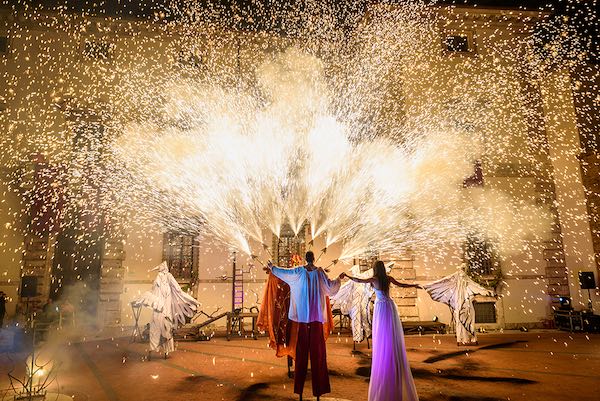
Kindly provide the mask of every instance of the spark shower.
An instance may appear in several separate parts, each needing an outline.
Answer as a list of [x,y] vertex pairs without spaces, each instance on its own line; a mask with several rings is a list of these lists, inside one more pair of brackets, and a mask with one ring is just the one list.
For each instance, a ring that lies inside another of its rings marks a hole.
[[[367,253],[393,253],[445,244],[461,245],[470,234],[492,241],[500,254],[526,250],[528,241],[543,239],[550,229],[550,212],[530,199],[522,199],[495,186],[463,186],[478,162],[488,171],[515,158],[529,164],[535,176],[544,166],[531,150],[539,148],[541,139],[524,132],[512,117],[538,113],[513,77],[523,75],[523,59],[531,81],[538,80],[545,63],[532,47],[529,36],[491,34],[495,44],[486,48],[486,38],[481,38],[482,54],[448,61],[448,55],[440,51],[440,27],[452,25],[452,13],[439,13],[426,2],[397,2],[360,9],[335,9],[309,1],[301,8],[275,10],[277,18],[265,14],[264,21],[277,21],[277,29],[232,30],[227,27],[241,15],[188,2],[168,10],[177,17],[155,27],[159,35],[140,36],[128,50],[139,57],[114,56],[108,69],[101,60],[84,68],[85,75],[77,89],[88,96],[83,103],[103,103],[110,121],[104,124],[101,147],[89,142],[85,149],[67,149],[64,144],[80,121],[57,122],[56,117],[44,115],[36,123],[41,134],[2,141],[6,157],[24,160],[23,150],[37,149],[63,166],[64,181],[80,185],[82,177],[101,191],[100,208],[116,228],[135,220],[161,228],[209,234],[226,244],[249,255],[269,244],[271,233],[278,236],[286,224],[297,234],[308,223],[310,236],[324,238],[326,246],[341,244],[340,260],[348,260]],[[61,78],[51,100],[64,113],[75,79]],[[69,208],[85,212],[90,195],[66,186]],[[76,37],[90,27],[72,18],[69,34]],[[65,131],[60,135],[43,134],[54,132],[59,125]],[[59,68],[40,61],[40,68]],[[523,138],[522,144],[514,145],[514,138]]]
[[[191,232],[208,231],[225,243],[250,255],[256,252],[253,247],[268,247],[271,233],[279,237],[283,224],[288,224],[297,235],[308,222],[312,239],[324,235],[326,247],[340,242],[342,261],[368,253],[396,253],[411,248],[463,242],[469,234],[492,240],[500,253],[519,250],[524,240],[543,237],[550,226],[547,211],[531,203],[513,201],[510,196],[492,188],[464,188],[463,181],[473,173],[476,161],[486,160],[486,146],[499,161],[504,158],[495,109],[479,107],[471,91],[453,93],[454,107],[439,108],[440,104],[413,106],[402,95],[402,77],[394,83],[389,74],[423,68],[436,53],[427,48],[410,54],[405,49],[420,49],[424,38],[433,38],[436,20],[423,4],[373,9],[370,21],[357,21],[356,32],[349,36],[312,15],[303,14],[311,24],[294,39],[268,44],[275,49],[252,60],[245,83],[223,67],[200,79],[191,79],[183,74],[168,77],[152,117],[124,125],[124,132],[112,147],[121,170],[134,179],[123,186],[142,195],[136,207],[154,220]],[[507,101],[494,76],[478,75],[477,84],[493,105]],[[248,36],[242,40],[269,42],[269,38]],[[440,79],[425,70],[422,81]],[[486,137],[500,143],[494,148]]]

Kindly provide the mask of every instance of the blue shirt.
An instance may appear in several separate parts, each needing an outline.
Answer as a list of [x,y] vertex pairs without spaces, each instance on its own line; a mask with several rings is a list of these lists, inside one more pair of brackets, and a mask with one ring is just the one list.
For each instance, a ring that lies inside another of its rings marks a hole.
[[272,273],[277,277],[289,285],[291,294],[290,295],[289,319],[301,323],[320,322],[325,324],[328,314],[326,310],[327,305],[325,297],[335,295],[340,288],[341,280],[330,280],[326,274],[320,267],[310,271],[303,266],[289,269],[273,266]]

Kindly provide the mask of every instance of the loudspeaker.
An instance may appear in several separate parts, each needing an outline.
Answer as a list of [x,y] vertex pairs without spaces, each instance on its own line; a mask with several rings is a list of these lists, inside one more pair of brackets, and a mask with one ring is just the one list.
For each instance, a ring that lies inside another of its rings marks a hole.
[[21,287],[20,294],[22,298],[28,298],[37,296],[37,276],[23,276],[21,280]]
[[583,289],[595,289],[596,285],[595,281],[594,274],[593,272],[584,271],[580,271],[579,274],[579,278],[580,288]]

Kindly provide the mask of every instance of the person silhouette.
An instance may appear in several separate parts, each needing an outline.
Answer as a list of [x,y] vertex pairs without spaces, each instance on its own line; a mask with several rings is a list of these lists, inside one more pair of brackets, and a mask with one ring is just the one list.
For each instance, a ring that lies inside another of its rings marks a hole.
[[321,395],[331,392],[326,356],[326,347],[323,326],[327,318],[327,296],[335,295],[340,287],[342,275],[331,281],[323,269],[314,265],[314,254],[311,250],[305,254],[306,265],[289,269],[277,267],[270,260],[267,265],[267,270],[290,286],[290,294],[289,319],[297,323],[299,327],[297,340],[294,381],[294,391],[301,400],[308,367],[308,360],[310,356],[312,379],[312,386],[313,394],[318,400]]
[[4,324],[4,319],[6,312],[6,297],[4,292],[0,290],[0,329],[2,329]]
[[420,285],[400,283],[392,277],[388,276],[383,261],[375,261],[373,265],[373,277],[363,279],[347,276],[352,281],[372,284],[376,294],[375,308],[373,316],[372,339],[373,348],[372,355],[372,362],[368,401],[419,401],[406,353],[403,330],[396,305],[389,295],[390,282],[401,287],[411,287],[420,288]]

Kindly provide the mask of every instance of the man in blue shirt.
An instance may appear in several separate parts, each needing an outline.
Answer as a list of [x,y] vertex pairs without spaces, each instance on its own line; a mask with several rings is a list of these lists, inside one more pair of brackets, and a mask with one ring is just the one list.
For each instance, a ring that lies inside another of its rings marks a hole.
[[296,350],[294,392],[300,395],[301,400],[308,367],[308,359],[310,354],[311,366],[313,395],[319,399],[320,395],[331,392],[326,359],[326,350],[323,326],[327,318],[327,304],[326,297],[334,295],[338,292],[343,274],[334,280],[330,280],[323,269],[314,265],[314,254],[311,250],[306,255],[306,265],[289,269],[282,268],[275,266],[269,261],[267,267],[274,275],[289,285],[290,289],[290,296],[289,319],[298,323],[298,336]]

